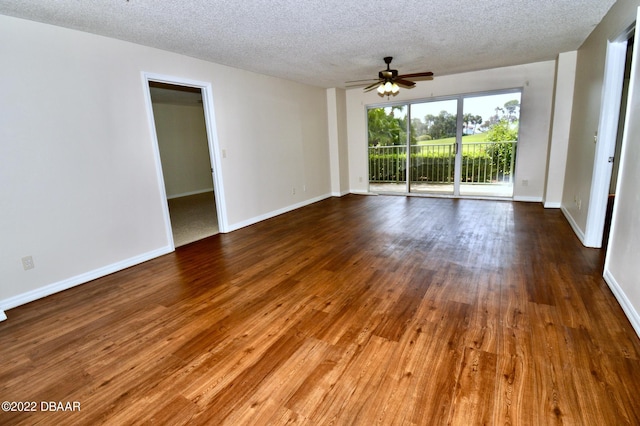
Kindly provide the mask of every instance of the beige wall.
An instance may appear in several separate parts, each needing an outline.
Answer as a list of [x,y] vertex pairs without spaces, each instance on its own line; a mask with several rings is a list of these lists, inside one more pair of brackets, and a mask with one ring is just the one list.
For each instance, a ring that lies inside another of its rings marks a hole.
[[548,208],[556,208],[561,207],[566,163],[573,102],[573,96],[575,84],[575,76],[577,55],[576,51],[560,53],[556,62],[556,76],[553,100],[552,118],[547,165],[547,176],[544,197],[544,205]]
[[595,139],[598,129],[600,117],[607,45],[608,41],[612,41],[635,21],[636,7],[640,4],[637,0],[618,0],[610,10],[603,20],[594,30],[577,52],[577,61],[573,104],[564,189],[562,201],[562,208],[579,236],[583,238],[586,232],[587,218],[591,204],[591,194],[596,146]]
[[[605,278],[623,307],[638,334],[640,335],[640,271],[639,255],[640,251],[640,198],[639,193],[640,177],[640,64],[636,62],[632,66],[632,81],[635,80],[630,89],[625,132],[622,148],[622,159],[618,176],[612,229],[605,264]],[[634,56],[638,59],[639,45],[637,42],[634,46]]]
[[348,154],[347,133],[346,110],[346,94],[344,89],[331,88],[327,90],[328,113],[329,123],[329,138],[331,162],[331,177],[332,195],[337,196],[341,196],[349,192],[348,167]]
[[[226,67],[151,48],[35,22],[0,16],[0,97],[0,218],[0,311],[170,251],[156,161],[156,145],[152,137],[143,85],[145,72],[211,83],[218,143],[227,153],[221,162],[228,226],[233,229],[330,195],[326,90]],[[32,255],[36,269],[23,271],[21,257]]]
[[213,190],[213,185],[211,171],[211,165],[204,114],[202,105],[179,105],[154,102],[153,109],[156,131],[160,153],[166,194],[168,198],[183,196]]
[[[586,233],[587,215],[592,205],[590,198],[596,149],[594,138],[600,119],[607,48],[608,41],[613,41],[635,22],[639,0],[618,0],[578,51],[578,56],[572,118],[562,208],[579,235]],[[626,125],[622,163],[620,167],[611,235],[608,245],[604,275],[607,282],[625,311],[636,331],[640,335],[640,265],[637,260],[640,248],[640,199],[637,194],[640,183],[640,127],[639,116],[640,92],[637,87],[640,81],[636,80],[636,89],[631,88],[626,119]],[[635,75],[638,79],[638,44],[636,39],[634,57]],[[578,208],[574,199],[582,200],[582,208]]]
[[[536,63],[453,75],[438,76],[431,81],[417,83],[415,88],[408,90],[401,89],[392,102],[431,98],[515,88],[522,88],[521,109],[521,119],[516,170],[516,182],[514,188],[514,199],[526,201],[542,201],[546,176],[546,169],[555,68],[555,60]],[[350,187],[353,192],[366,192],[368,188],[367,153],[366,110],[367,105],[377,105],[385,103],[387,98],[381,98],[375,90],[364,94],[362,89],[352,89],[347,91],[347,109]],[[523,185],[523,181],[527,181],[527,186]]]
[[[630,89],[625,131],[622,148],[622,159],[618,176],[613,222],[605,265],[605,278],[623,307],[638,334],[640,334],[640,269],[638,259],[640,251],[640,198],[639,193],[640,177],[640,65],[637,61],[632,66],[632,85]],[[634,46],[634,57],[638,58],[639,47],[637,42]]]

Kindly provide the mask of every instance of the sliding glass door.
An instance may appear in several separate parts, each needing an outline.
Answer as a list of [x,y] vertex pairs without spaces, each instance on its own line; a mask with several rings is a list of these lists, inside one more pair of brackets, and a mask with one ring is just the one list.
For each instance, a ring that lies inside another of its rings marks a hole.
[[410,104],[411,119],[410,192],[454,195],[457,136],[457,100],[438,101]]
[[520,92],[513,93],[494,94],[464,98],[463,129],[462,146],[460,195],[472,196],[512,197],[514,179],[516,151],[518,138],[520,102]]
[[375,192],[398,193],[408,193],[407,182],[407,143],[409,132],[407,112],[409,105],[394,106],[377,108],[369,108],[368,113],[368,145],[369,173],[370,191]]
[[413,193],[454,196],[513,197],[513,181],[518,133],[520,97],[520,91],[505,92],[471,96],[458,96],[451,98],[368,109],[369,178],[370,191],[381,193]]

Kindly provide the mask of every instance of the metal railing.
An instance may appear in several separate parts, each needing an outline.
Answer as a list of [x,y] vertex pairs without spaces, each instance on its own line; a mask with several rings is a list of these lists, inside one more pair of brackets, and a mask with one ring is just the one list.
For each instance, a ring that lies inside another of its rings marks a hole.
[[411,145],[410,177],[412,182],[435,183],[453,183],[454,179],[455,165],[455,143],[451,144],[445,144]]
[[[412,182],[435,183],[453,183],[455,168],[455,143],[450,144],[431,144],[411,145],[409,170],[407,174],[407,151],[406,146],[393,146],[369,147],[369,178],[370,182],[378,183],[405,182],[408,176]],[[465,183],[480,183],[487,184],[512,182],[517,141],[507,142],[463,142],[462,146],[461,173],[461,181]]]

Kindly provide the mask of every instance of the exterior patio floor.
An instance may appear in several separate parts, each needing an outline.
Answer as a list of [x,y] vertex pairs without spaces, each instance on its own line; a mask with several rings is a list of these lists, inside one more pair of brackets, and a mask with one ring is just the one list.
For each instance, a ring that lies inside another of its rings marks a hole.
[[[462,183],[460,186],[460,196],[477,197],[489,197],[512,198],[513,194],[513,183],[483,184],[466,184]],[[411,182],[411,193],[419,194],[444,195],[453,195],[454,184],[439,184],[416,182]],[[406,194],[407,190],[406,183],[384,183],[370,182],[369,191],[373,193],[390,194]]]

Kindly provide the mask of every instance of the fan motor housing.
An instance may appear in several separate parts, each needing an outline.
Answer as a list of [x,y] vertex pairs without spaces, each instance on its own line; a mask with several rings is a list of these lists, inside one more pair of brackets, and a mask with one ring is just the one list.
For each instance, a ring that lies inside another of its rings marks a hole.
[[393,79],[397,77],[398,75],[398,71],[394,69],[390,70],[384,70],[379,72],[379,74],[378,74],[380,79]]

